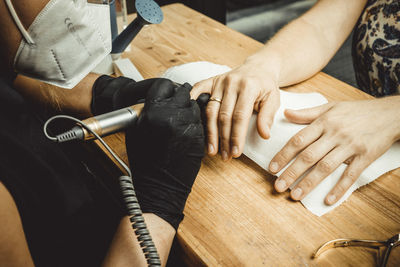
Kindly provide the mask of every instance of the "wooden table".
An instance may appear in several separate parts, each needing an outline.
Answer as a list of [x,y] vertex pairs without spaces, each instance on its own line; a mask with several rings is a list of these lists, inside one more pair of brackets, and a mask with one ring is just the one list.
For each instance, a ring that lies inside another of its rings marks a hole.
[[[178,231],[178,239],[183,248],[185,261],[192,266],[346,266],[374,266],[376,255],[374,250],[356,248],[334,249],[325,253],[318,260],[312,260],[311,255],[321,244],[331,239],[347,237],[370,239],[386,239],[400,231],[400,169],[390,172],[369,185],[363,187],[355,192],[344,204],[322,217],[317,217],[303,207],[300,203],[289,200],[289,193],[275,194],[273,187],[274,177],[268,174],[245,156],[227,163],[222,162],[220,156],[205,158],[185,209],[185,218]],[[262,44],[180,4],[174,4],[163,7],[165,18],[162,24],[145,27],[132,44],[131,51],[124,54],[133,61],[145,78],[156,77],[169,67],[189,62],[203,60],[235,67],[242,63],[244,59],[259,49]],[[360,91],[323,73],[319,73],[309,80],[286,89],[295,92],[319,92],[330,100],[350,100],[372,98]],[[122,158],[127,161],[123,134],[116,134],[105,139]]]

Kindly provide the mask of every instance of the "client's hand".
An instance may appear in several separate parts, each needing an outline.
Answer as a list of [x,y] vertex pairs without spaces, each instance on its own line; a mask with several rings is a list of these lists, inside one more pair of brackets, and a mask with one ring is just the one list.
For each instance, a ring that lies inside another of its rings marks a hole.
[[249,122],[254,109],[258,113],[257,120],[257,128],[261,137],[265,138],[269,138],[269,130],[273,122],[274,116],[280,104],[280,96],[277,83],[274,75],[259,70],[259,66],[249,63],[247,63],[225,74],[220,75],[198,83],[193,88],[191,95],[195,100],[201,93],[209,93],[211,97],[206,109],[207,119],[207,130],[208,152],[211,155],[215,155],[218,151],[218,142],[220,137],[220,143],[221,153],[223,160],[227,160],[233,157],[239,157],[243,151]]
[[144,108],[138,120],[137,126],[131,128],[127,131],[126,140],[128,156],[133,175],[133,181],[139,202],[144,213],[154,213],[171,224],[176,230],[183,217],[183,211],[186,201],[199,170],[204,153],[204,140],[203,129],[200,117],[200,111],[196,101],[190,99],[190,84],[179,86],[165,79],[161,79],[154,82],[147,95]]
[[296,160],[287,168],[275,182],[275,187],[278,192],[283,192],[299,178],[304,173],[311,170],[306,176],[291,192],[291,197],[295,200],[300,200],[304,197],[325,178],[335,170],[340,164],[345,162],[349,164],[338,183],[326,197],[325,202],[329,205],[336,203],[369,165],[390,148],[395,141],[400,139],[400,97],[396,96],[382,99],[364,101],[329,103],[318,107],[300,110],[286,110],[285,115],[289,121],[300,124],[310,124],[294,136],[271,161],[269,168],[271,172],[276,173],[286,166],[292,159],[297,156]]

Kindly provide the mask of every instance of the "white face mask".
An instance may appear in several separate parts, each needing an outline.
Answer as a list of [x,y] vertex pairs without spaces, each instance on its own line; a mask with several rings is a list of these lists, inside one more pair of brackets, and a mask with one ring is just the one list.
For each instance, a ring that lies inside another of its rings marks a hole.
[[6,0],[7,5],[14,20],[20,31],[23,36],[22,40],[14,60],[14,67],[17,72],[36,79],[61,87],[71,89],[85,77],[111,51],[111,35],[108,0],[51,0],[41,11],[27,31],[25,30],[16,13],[10,0]]

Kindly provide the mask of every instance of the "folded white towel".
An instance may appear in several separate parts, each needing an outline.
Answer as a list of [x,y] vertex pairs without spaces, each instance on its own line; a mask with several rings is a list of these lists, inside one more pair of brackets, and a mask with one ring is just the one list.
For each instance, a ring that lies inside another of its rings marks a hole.
[[[244,150],[244,154],[264,169],[268,171],[269,162],[273,157],[287,142],[291,137],[306,126],[295,124],[288,122],[284,116],[283,111],[288,108],[293,109],[299,109],[313,107],[327,103],[327,100],[321,95],[317,93],[299,94],[280,91],[281,97],[281,105],[275,116],[274,124],[271,130],[271,138],[267,140],[262,139],[259,135],[256,128],[256,115],[253,114],[250,122],[245,146]],[[400,143],[397,142],[383,155],[375,161],[363,172],[359,178],[336,204],[329,206],[325,205],[324,201],[325,197],[335,185],[340,178],[347,165],[342,164],[330,175],[325,179],[301,201],[304,206],[316,215],[321,216],[338,206],[351,195],[353,191],[362,186],[371,182],[383,174],[400,166]],[[168,78],[176,82],[181,83],[188,82],[192,85],[197,82],[223,73],[229,71],[229,67],[206,62],[194,62],[171,68],[164,73],[163,77]],[[284,170],[278,173],[279,176]],[[296,183],[302,179],[300,177]]]

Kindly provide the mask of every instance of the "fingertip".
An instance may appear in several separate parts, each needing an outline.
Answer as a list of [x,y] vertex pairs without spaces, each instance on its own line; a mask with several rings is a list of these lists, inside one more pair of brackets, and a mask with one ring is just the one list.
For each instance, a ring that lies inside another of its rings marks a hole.
[[277,179],[274,184],[274,187],[276,191],[280,193],[286,191],[287,187],[287,185],[285,181],[286,180],[281,179]]
[[229,156],[227,152],[228,151],[222,150],[221,155],[223,161],[226,162],[229,160]]
[[297,111],[298,110],[290,109],[285,109],[284,112],[284,116],[290,121],[295,120],[298,116],[299,115]]
[[266,125],[261,125],[259,124],[257,128],[259,135],[264,139],[269,139],[270,137],[270,130],[268,126]]
[[241,153],[237,154],[232,154],[232,158],[238,158],[243,154]]
[[266,128],[266,130],[263,137],[265,139],[269,139],[271,137],[270,133],[269,128]]
[[214,144],[210,143],[209,142],[207,149],[207,151],[208,155],[213,156],[214,156],[218,153],[218,149],[216,149],[216,146]]
[[298,187],[293,190],[292,190],[290,194],[292,199],[296,201],[298,201],[302,199],[303,197],[303,190],[299,187]]
[[337,202],[337,198],[336,195],[332,194],[329,194],[325,199],[325,204],[330,206],[331,205],[335,204]]
[[235,145],[234,145],[231,150],[231,154],[233,158],[238,158],[242,153],[239,149],[239,147]]
[[269,139],[270,137],[270,130],[272,126],[274,117],[274,113],[269,114],[264,114],[264,112],[260,112],[257,117],[257,129],[260,136],[264,139]]
[[279,170],[279,164],[275,161],[271,161],[269,167],[270,172],[274,174],[278,172]]
[[212,144],[208,144],[208,154],[210,154],[211,155],[214,151],[214,146]]
[[296,112],[296,110],[290,109],[286,109],[285,108],[284,113],[285,116],[290,115]]

